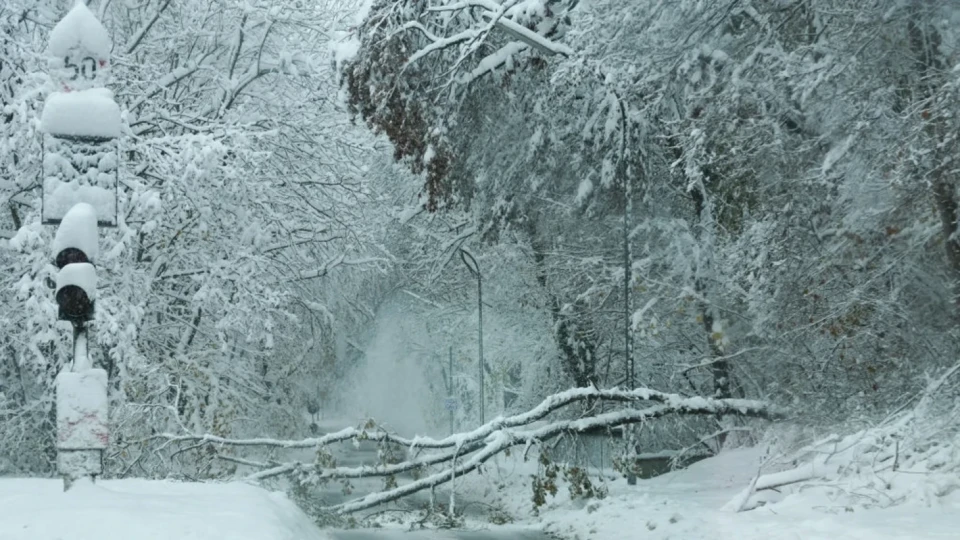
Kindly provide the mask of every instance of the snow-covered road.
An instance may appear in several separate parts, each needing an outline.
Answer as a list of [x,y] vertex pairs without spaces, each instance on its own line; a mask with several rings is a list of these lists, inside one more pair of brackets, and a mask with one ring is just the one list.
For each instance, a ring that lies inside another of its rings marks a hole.
[[241,483],[210,484],[128,479],[76,485],[65,494],[60,480],[5,478],[0,480],[0,540],[210,540],[226,538],[233,540],[327,540],[327,536],[284,495]]
[[93,485],[78,485],[65,494],[58,479],[0,479],[0,540],[166,540],[172,538],[192,540],[210,540],[224,538],[239,540],[550,540],[550,536],[536,530],[518,526],[486,527],[469,530],[419,530],[387,529],[321,530],[283,495],[241,483],[211,484],[140,480],[107,481]]

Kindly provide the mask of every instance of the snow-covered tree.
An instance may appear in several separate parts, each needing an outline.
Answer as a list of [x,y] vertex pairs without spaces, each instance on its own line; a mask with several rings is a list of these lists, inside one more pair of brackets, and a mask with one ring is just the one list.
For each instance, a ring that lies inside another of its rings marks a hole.
[[[553,312],[558,358],[573,385],[597,382],[597,359],[617,355],[601,384],[622,384],[634,363],[641,379],[670,381],[685,390],[722,396],[751,394],[815,404],[819,420],[881,413],[918,384],[921,371],[940,365],[953,349],[951,308],[944,302],[956,281],[953,268],[954,195],[947,180],[948,116],[954,88],[946,74],[956,50],[949,9],[930,2],[879,2],[853,10],[841,2],[782,2],[754,5],[737,2],[452,2],[420,3],[387,0],[375,3],[357,34],[358,52],[344,67],[345,86],[356,113],[393,142],[397,158],[424,176],[423,201],[425,209],[468,209],[487,243],[511,244],[531,254],[546,294],[540,306]],[[947,260],[931,249],[937,241],[946,245]]]
[[[329,65],[328,41],[348,11],[336,3],[259,3],[224,6],[215,2],[158,2],[136,4],[101,2],[88,6],[102,19],[114,44],[110,85],[123,112],[120,227],[104,232],[98,269],[102,285],[95,329],[95,359],[110,372],[116,442],[179,426],[225,434],[255,432],[269,425],[287,430],[304,428],[307,416],[299,412],[326,376],[320,368],[333,369],[337,303],[350,295],[337,295],[333,284],[344,267],[361,274],[386,260],[372,247],[378,220],[369,213],[361,166],[372,139],[351,125],[334,98],[337,90]],[[6,305],[13,307],[5,313],[4,408],[16,412],[4,417],[4,446],[31,460],[13,465],[24,470],[50,471],[51,380],[68,355],[67,332],[55,324],[55,306],[45,281],[51,277],[50,230],[39,224],[39,139],[36,118],[49,87],[45,51],[48,31],[73,3],[52,1],[3,6],[3,132],[4,192],[8,198],[7,229],[19,229],[4,252]],[[141,457],[124,452],[111,469],[123,473]],[[315,381],[304,385],[293,383],[303,376]]]

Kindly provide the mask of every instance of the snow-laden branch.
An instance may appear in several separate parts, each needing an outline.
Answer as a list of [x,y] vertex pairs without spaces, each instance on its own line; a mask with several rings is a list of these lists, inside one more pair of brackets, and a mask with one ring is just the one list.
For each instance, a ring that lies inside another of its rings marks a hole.
[[[495,21],[495,25],[514,38],[547,54],[559,54],[563,56],[574,56],[574,50],[564,44],[558,43],[543,36],[538,33],[527,28],[506,17],[498,17]],[[495,17],[494,13],[484,12],[483,17],[491,19]]]
[[129,55],[133,53],[141,43],[147,34],[164,12],[171,5],[171,0],[165,0],[156,10],[150,20],[139,29],[125,48],[125,54]]
[[506,58],[529,47],[534,48],[545,54],[552,55],[573,56],[575,51],[568,46],[557,42],[511,19],[497,3],[483,0],[470,0],[446,5],[427,8],[427,12],[450,12],[481,8],[481,16],[489,22],[483,27],[465,29],[455,34],[445,37],[436,35],[419,21],[409,21],[398,28],[397,33],[415,30],[419,31],[430,41],[428,45],[413,53],[405,63],[407,67],[437,51],[466,42],[470,42],[466,55],[478,50],[478,46],[495,26],[516,42],[511,43],[499,49],[495,54],[486,56],[467,78],[469,82],[489,72],[496,66],[503,64]]
[[289,449],[316,448],[338,442],[356,439],[365,439],[368,431],[351,427],[319,437],[296,440],[285,440],[269,438],[229,439],[209,434],[197,435],[178,435],[167,433],[157,435],[151,438],[158,439],[164,439],[170,442],[203,442],[227,446],[270,447]]
[[[473,442],[453,450],[422,456],[395,464],[349,467],[334,467],[321,469],[316,476],[319,481],[391,476],[421,469],[454,460],[459,456],[467,455],[483,447],[483,443]],[[295,472],[313,465],[297,462],[274,465],[244,478],[248,481],[258,481]],[[225,460],[232,461],[236,460],[224,457]]]
[[325,262],[318,269],[314,270],[301,272],[297,279],[300,280],[307,280],[321,278],[326,276],[334,269],[340,266],[356,266],[390,262],[389,260],[377,257],[369,257],[354,259],[346,259],[345,254],[341,254],[330,261]]
[[468,29],[451,36],[444,38],[437,37],[431,33],[419,22],[413,21],[403,26],[402,30],[413,28],[420,30],[431,40],[430,44],[412,54],[405,64],[405,66],[409,66],[415,63],[421,59],[435,52],[459,43],[476,39],[482,35],[482,31],[475,29]]
[[590,400],[629,403],[634,403],[647,401],[661,403],[675,410],[695,409],[715,414],[736,414],[773,419],[784,415],[781,411],[761,401],[737,399],[716,399],[701,397],[685,397],[679,394],[667,393],[645,388],[631,390],[611,389],[599,389],[595,387],[570,389],[547,397],[539,404],[526,412],[507,417],[498,417],[469,432],[459,433],[438,439],[420,436],[409,438],[401,437],[379,429],[371,423],[368,428],[348,428],[319,437],[296,440],[289,440],[266,438],[240,439],[230,439],[207,434],[201,435],[178,435],[166,433],[154,437],[174,442],[205,442],[228,446],[259,446],[289,449],[304,448],[315,448],[349,440],[370,440],[393,443],[410,448],[439,449],[462,447],[469,443],[483,440],[497,431],[524,426],[545,418],[551,413],[574,403]]
[[496,70],[507,63],[513,56],[528,48],[526,44],[515,42],[510,42],[489,55],[485,56],[469,74],[464,74],[458,82],[462,85],[469,85],[474,81]]
[[200,59],[193,61],[182,67],[174,69],[173,71],[157,80],[153,88],[130,105],[129,110],[134,111],[167,88],[176,84],[196,73],[201,67],[210,54],[203,54]]
[[428,12],[461,11],[460,10],[471,8],[480,8],[492,11],[498,10],[501,6],[494,2],[489,0],[466,0],[468,1],[457,2],[449,5],[433,6],[427,8]]
[[673,408],[681,409],[693,406],[701,408],[716,408],[715,414],[733,412],[748,416],[758,416],[766,418],[775,418],[781,416],[781,412],[760,401],[735,399],[720,400],[701,397],[685,397],[678,394],[667,393],[645,388],[631,390],[609,389],[599,389],[594,387],[572,389],[549,396],[535,407],[523,413],[505,418],[496,418],[472,432],[452,435],[441,439],[418,437],[412,439],[392,438],[392,441],[411,447],[428,448],[445,448],[461,445],[465,442],[484,438],[498,430],[524,426],[544,418],[553,412],[574,403],[590,400],[631,403],[649,401],[661,403]]

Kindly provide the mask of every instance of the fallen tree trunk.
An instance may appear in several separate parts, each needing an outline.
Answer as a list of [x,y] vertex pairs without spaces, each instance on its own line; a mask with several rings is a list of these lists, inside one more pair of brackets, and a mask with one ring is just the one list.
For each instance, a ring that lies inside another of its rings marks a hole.
[[549,396],[534,408],[526,412],[505,418],[496,418],[470,432],[454,434],[440,439],[425,437],[404,438],[379,429],[372,422],[361,428],[348,428],[319,437],[291,440],[265,438],[243,439],[230,439],[207,434],[199,435],[178,435],[167,433],[155,435],[150,439],[162,439],[170,442],[211,443],[229,446],[266,446],[287,449],[314,448],[351,440],[371,440],[394,443],[405,447],[436,449],[461,446],[466,442],[482,439],[496,430],[523,426],[542,419],[559,409],[574,403],[590,400],[630,403],[648,401],[672,405],[696,403],[706,406],[720,402],[734,414],[741,410],[753,410],[755,414],[741,413],[745,416],[756,416],[769,419],[780,416],[781,412],[760,401],[737,399],[716,399],[700,397],[689,397],[642,388],[633,390],[607,389],[603,390],[592,387],[572,389]]
[[536,429],[521,431],[499,430],[496,435],[488,439],[486,445],[463,462],[421,479],[389,490],[368,495],[346,503],[329,507],[329,511],[342,514],[359,511],[401,498],[407,495],[445,483],[474,470],[494,456],[511,447],[532,444],[548,440],[563,433],[578,433],[602,427],[611,427],[642,422],[670,414],[735,414],[771,418],[770,411],[764,406],[745,407],[741,404],[727,405],[721,400],[700,401],[704,398],[692,398],[688,401],[667,405],[659,405],[640,410],[622,410],[574,420],[558,421]]
[[[671,414],[686,415],[733,415],[769,419],[781,417],[783,412],[760,401],[681,396],[643,388],[633,390],[577,388],[549,396],[531,410],[515,415],[497,418],[473,430],[437,439],[426,437],[404,438],[383,430],[371,421],[358,428],[348,428],[319,437],[291,440],[263,438],[231,439],[205,434],[158,434],[149,440],[163,440],[157,452],[174,445],[185,445],[190,449],[210,447],[297,449],[310,448],[322,449],[337,442],[370,440],[403,447],[410,451],[441,450],[437,452],[415,456],[399,463],[354,467],[321,467],[314,463],[288,462],[262,463],[217,453],[218,458],[261,469],[245,478],[251,481],[261,481],[275,476],[308,474],[309,481],[321,483],[333,480],[372,477],[387,477],[410,471],[421,471],[434,466],[443,466],[441,470],[417,480],[324,509],[340,514],[363,510],[441,485],[473,471],[491,458],[511,447],[536,444],[566,433],[574,434],[647,421]],[[573,419],[556,420],[533,429],[528,426],[569,405],[585,401],[604,401],[631,405],[645,403],[643,408],[630,407]]]

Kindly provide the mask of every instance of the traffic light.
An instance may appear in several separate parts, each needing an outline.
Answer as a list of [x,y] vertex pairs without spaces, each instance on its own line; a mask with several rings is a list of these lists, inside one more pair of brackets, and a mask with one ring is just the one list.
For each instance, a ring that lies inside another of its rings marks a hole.
[[93,320],[97,277],[94,261],[98,254],[97,218],[93,207],[86,203],[77,203],[65,214],[57,230],[53,244],[54,262],[58,269],[55,297],[59,307],[59,319],[78,324]]

